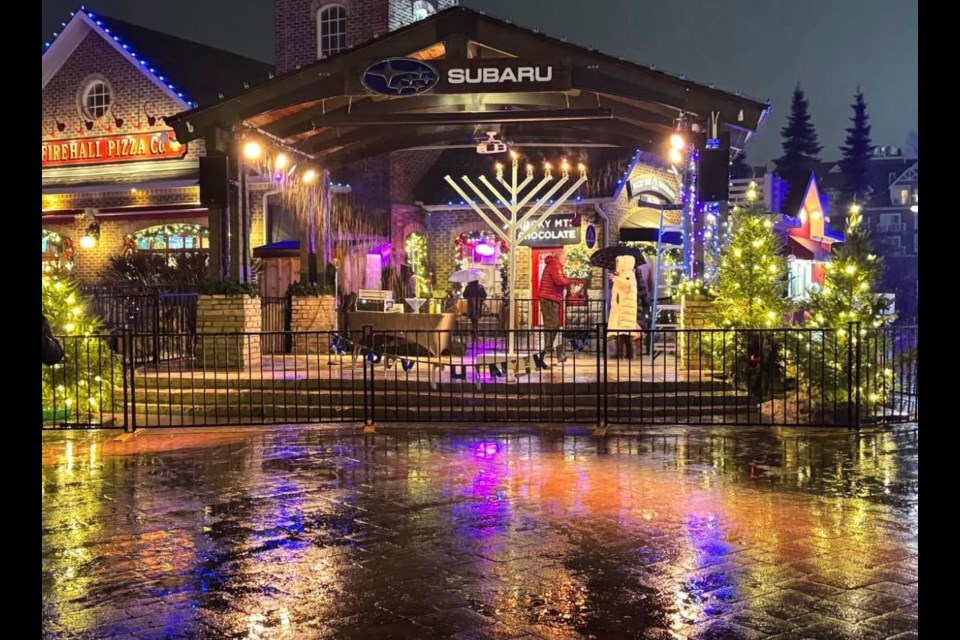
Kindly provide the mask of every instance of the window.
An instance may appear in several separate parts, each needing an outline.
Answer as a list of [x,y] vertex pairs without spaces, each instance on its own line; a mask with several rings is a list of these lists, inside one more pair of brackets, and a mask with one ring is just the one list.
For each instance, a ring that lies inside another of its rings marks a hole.
[[436,12],[435,6],[430,2],[426,0],[414,0],[412,6],[413,20],[421,20],[428,17]]
[[878,233],[892,233],[902,231],[904,230],[904,226],[901,221],[901,215],[898,213],[886,213],[884,214],[880,214],[877,229]]
[[318,57],[323,58],[341,51],[347,48],[346,33],[346,9],[339,5],[328,5],[319,9],[317,13],[318,39]]
[[112,90],[106,81],[99,78],[86,82],[80,96],[80,107],[83,114],[88,120],[97,120],[106,116],[110,109],[112,100]]
[[209,228],[194,224],[172,224],[150,227],[139,231],[127,238],[125,250],[160,254],[166,256],[169,264],[176,265],[177,257],[191,255],[198,252],[207,252],[209,248]]

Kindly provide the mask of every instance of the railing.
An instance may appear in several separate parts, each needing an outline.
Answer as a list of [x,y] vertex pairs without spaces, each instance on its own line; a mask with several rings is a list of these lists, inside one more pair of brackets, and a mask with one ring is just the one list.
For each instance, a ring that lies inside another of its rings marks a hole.
[[170,291],[162,288],[141,286],[117,287],[96,285],[83,288],[84,297],[88,302],[90,311],[101,318],[107,332],[117,333],[124,329],[140,334],[149,334],[152,340],[139,343],[133,357],[138,360],[155,362],[166,359],[185,357],[189,355],[190,336],[196,333],[197,304],[198,294],[190,291]]
[[[99,425],[133,428],[166,426],[235,425],[327,422],[439,422],[451,424],[518,423],[745,425],[796,426],[842,425],[854,427],[874,423],[918,420],[918,328],[901,326],[867,329],[851,324],[846,330],[779,329],[775,330],[661,330],[645,333],[640,340],[608,334],[601,324],[590,328],[565,328],[550,345],[550,332],[537,328],[514,331],[514,353],[505,331],[374,331],[370,326],[353,332],[263,332],[248,334],[161,335],[161,340],[188,342],[190,356],[146,363],[137,356],[155,336],[135,332],[63,339],[67,357],[63,364],[43,370],[43,424],[47,427]],[[650,341],[676,343],[676,352],[651,357],[640,352]],[[289,352],[269,353],[266,347],[284,340]]]
[[890,223],[886,224],[878,224],[875,229],[877,233],[892,233],[903,232],[906,228],[905,223]]

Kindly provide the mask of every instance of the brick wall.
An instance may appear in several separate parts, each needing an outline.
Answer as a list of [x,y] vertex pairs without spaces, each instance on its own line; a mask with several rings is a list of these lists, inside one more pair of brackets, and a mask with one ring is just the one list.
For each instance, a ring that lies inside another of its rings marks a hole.
[[[426,225],[428,241],[428,261],[434,274],[437,288],[443,289],[449,277],[457,268],[457,254],[454,240],[462,233],[470,233],[476,231],[489,231],[489,227],[473,210],[459,210],[427,212]],[[517,297],[523,298],[532,297],[532,257],[530,248],[521,246],[517,252]],[[597,220],[592,206],[566,205],[558,209],[557,214],[570,214],[579,212],[583,219],[584,225],[593,220],[598,232],[598,246],[601,236],[602,220]],[[590,286],[596,291],[601,291],[603,284],[601,270],[593,269]]]
[[261,299],[244,296],[204,295],[198,297],[197,312],[197,330],[200,335],[197,350],[198,363],[202,366],[211,369],[224,369],[239,370],[257,368],[261,360],[261,336],[252,334],[259,334],[262,329]]
[[[311,63],[317,59],[318,49],[317,14],[320,9],[329,4],[339,4],[347,10],[347,46],[352,47],[363,43],[375,37],[413,23],[413,0],[289,0],[275,0],[275,59],[278,72],[283,73]],[[457,0],[437,0],[433,3],[440,10],[457,4]]]
[[[42,137],[44,141],[96,137],[126,133],[147,133],[155,131],[170,131],[159,118],[152,128],[147,121],[147,115],[160,117],[175,114],[183,110],[183,106],[160,88],[97,34],[89,32],[70,57],[42,90]],[[113,91],[113,100],[109,117],[97,122],[90,132],[85,128],[79,101],[81,92],[92,75],[107,81]],[[186,158],[197,159],[202,152],[202,145],[190,143]],[[113,117],[123,118],[123,126],[117,129]],[[57,122],[67,125],[64,132],[57,131]],[[126,167],[145,163],[129,163]]]
[[[90,221],[84,217],[68,222],[56,222],[42,221],[42,229],[52,231],[71,239],[74,245],[74,275],[83,282],[93,282],[98,280],[109,259],[122,253],[125,237],[143,229],[168,222],[206,225],[209,219],[204,215],[187,218],[180,217],[172,218],[158,214],[130,220],[113,220],[101,219],[100,230],[101,235],[98,245],[92,249],[84,249],[79,246],[80,239],[85,233]],[[62,194],[42,196],[42,205],[44,209],[81,211],[86,208],[98,208],[192,203],[196,203],[198,198],[198,187],[181,189],[145,190],[134,192],[118,192],[88,193],[72,195]]]

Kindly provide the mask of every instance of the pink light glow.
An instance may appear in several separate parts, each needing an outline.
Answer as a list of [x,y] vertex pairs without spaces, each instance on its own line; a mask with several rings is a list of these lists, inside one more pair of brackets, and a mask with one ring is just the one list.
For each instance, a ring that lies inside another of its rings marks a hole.
[[485,243],[480,243],[475,248],[476,253],[482,256],[488,257],[494,255],[496,251],[495,247]]

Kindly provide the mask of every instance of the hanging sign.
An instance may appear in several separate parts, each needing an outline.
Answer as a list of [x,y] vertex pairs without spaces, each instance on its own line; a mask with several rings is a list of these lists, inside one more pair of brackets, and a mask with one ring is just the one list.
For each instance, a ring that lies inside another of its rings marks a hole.
[[664,180],[656,176],[648,175],[641,175],[633,178],[628,181],[628,194],[630,198],[640,197],[646,195],[654,195],[664,200],[664,203],[672,203],[677,201],[677,192],[674,187]]
[[570,64],[564,61],[536,62],[513,59],[461,60],[433,60],[429,62],[407,58],[392,58],[373,63],[358,75],[361,87],[347,87],[348,93],[357,93],[364,89],[368,92],[390,96],[412,96],[430,92],[437,94],[502,93],[533,91],[565,91],[571,88]]
[[[556,214],[546,219],[521,242],[522,246],[535,247],[551,247],[574,244],[579,244],[581,240],[581,227],[574,224],[575,214]],[[524,225],[525,232],[533,223],[529,222]]]
[[177,159],[183,158],[187,152],[187,146],[179,143],[172,131],[143,134],[133,134],[73,139],[43,141],[41,149],[42,168],[156,160]]
[[596,227],[592,224],[588,224],[585,235],[585,243],[588,249],[592,249],[596,244]]

